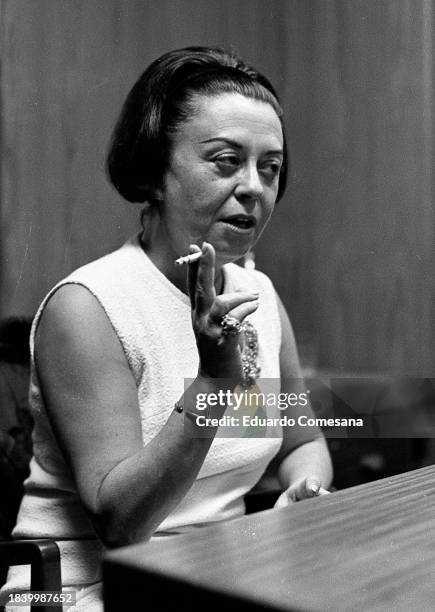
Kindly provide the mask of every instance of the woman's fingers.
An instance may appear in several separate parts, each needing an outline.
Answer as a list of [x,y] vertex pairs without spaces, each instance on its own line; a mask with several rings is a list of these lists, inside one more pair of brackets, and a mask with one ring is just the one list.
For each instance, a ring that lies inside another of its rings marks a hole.
[[307,497],[326,495],[324,494],[330,494],[330,491],[324,489],[321,485],[320,479],[314,477],[313,479],[307,478],[306,483]]
[[303,498],[318,496],[321,488],[321,481],[316,478],[306,478],[304,488],[300,493],[304,496]]
[[[192,308],[193,309],[195,308],[195,304],[196,298],[195,294],[199,260],[187,265],[187,286]],[[201,249],[195,244],[191,244],[189,247],[189,254],[197,252],[201,252]]]
[[216,296],[215,283],[215,251],[212,245],[204,242],[201,249],[195,245],[190,246],[189,253],[198,253],[202,256],[197,260],[188,264],[188,288],[192,310],[192,323],[198,348],[200,361],[200,371],[216,378],[232,378],[241,379],[243,374],[240,343],[237,335],[240,330],[235,323],[233,329],[230,322],[223,328],[221,319],[227,314],[233,317],[240,323],[258,308],[258,293],[250,291],[243,291]]
[[213,321],[219,325],[223,316],[229,314],[242,322],[244,318],[256,310],[258,306],[258,293],[245,291],[246,292],[240,292],[228,294],[224,294],[216,297],[210,309],[209,317]]
[[297,481],[282,493],[275,504],[274,508],[281,508],[290,505],[295,502],[313,497],[329,494],[330,492],[321,487],[321,480],[315,476],[307,477]]
[[198,315],[200,316],[208,313],[212,305],[216,295],[214,284],[215,274],[215,252],[213,247],[211,244],[204,242],[201,249],[203,254],[198,263],[197,264],[197,268],[195,290],[195,309]]
[[219,324],[223,316],[230,314],[241,322],[249,315],[253,313],[258,306],[258,293],[250,291],[239,292],[217,296],[214,288],[215,270],[215,251],[211,244],[204,242],[202,249],[195,245],[190,245],[188,253],[203,252],[202,257],[197,261],[189,264],[188,275],[188,288],[192,306],[197,316],[208,315],[210,321]]
[[327,495],[331,494],[331,491],[328,490],[321,487],[320,488],[318,494],[319,496],[323,495]]
[[250,300],[233,309],[229,314],[237,319],[241,323],[243,323],[244,319],[248,316],[254,313],[257,309],[259,305],[258,296],[254,300],[250,299]]
[[273,507],[277,509],[286,507],[294,503],[295,500],[291,499],[287,494],[287,491],[284,491],[278,498]]

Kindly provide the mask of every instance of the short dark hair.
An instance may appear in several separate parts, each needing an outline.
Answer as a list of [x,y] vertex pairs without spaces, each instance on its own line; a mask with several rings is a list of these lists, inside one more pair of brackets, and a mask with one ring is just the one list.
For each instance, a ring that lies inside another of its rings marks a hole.
[[268,103],[274,108],[281,122],[284,139],[284,158],[279,180],[277,200],[283,195],[286,185],[288,166],[288,157],[282,111],[277,94],[268,79],[246,64],[234,54],[218,48],[200,47],[188,47],[166,53],[151,64],[134,85],[125,102],[113,133],[107,159],[107,170],[111,183],[125,199],[131,202],[148,202],[152,204],[156,199],[155,192],[162,187],[163,176],[168,164],[171,136],[192,113],[195,95],[214,96],[224,93],[239,93],[247,97]]

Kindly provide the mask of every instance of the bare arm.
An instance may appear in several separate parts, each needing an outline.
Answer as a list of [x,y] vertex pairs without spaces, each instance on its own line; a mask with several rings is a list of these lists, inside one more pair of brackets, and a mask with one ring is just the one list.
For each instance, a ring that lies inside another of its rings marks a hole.
[[[285,427],[283,443],[276,461],[278,465],[277,473],[284,492],[278,500],[277,505],[279,507],[300,499],[316,495],[320,488],[327,489],[332,479],[332,466],[328,449],[322,434],[318,428],[299,426]],[[288,393],[299,393],[305,390],[292,328],[284,307],[278,297],[282,334],[282,342],[280,356],[280,364],[282,383],[282,391]],[[298,415],[314,416],[309,405],[299,405],[288,409],[289,415],[297,421]]]
[[[211,428],[209,438],[194,438],[196,425],[182,414],[173,412],[161,431],[150,443],[143,447],[136,385],[119,341],[107,317],[96,299],[82,286],[66,285],[58,290],[48,303],[41,319],[36,338],[36,363],[46,406],[56,436],[74,476],[81,499],[103,541],[111,547],[147,539],[186,494],[199,472],[215,433]],[[200,355],[200,373],[182,399],[186,411],[195,411],[192,399],[196,392],[217,392],[215,377],[239,376],[240,358],[237,341],[222,339],[220,328],[209,318],[210,310],[218,311],[224,301],[242,318],[256,309],[254,297],[241,294],[216,297],[213,289],[214,253],[210,249],[193,270],[190,280],[193,319]],[[209,356],[201,358],[206,351]]]

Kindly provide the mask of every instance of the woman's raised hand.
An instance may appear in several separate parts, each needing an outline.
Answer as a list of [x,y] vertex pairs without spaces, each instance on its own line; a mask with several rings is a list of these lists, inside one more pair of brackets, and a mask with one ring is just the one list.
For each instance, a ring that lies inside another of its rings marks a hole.
[[202,251],[202,258],[188,265],[188,290],[191,302],[192,314],[192,324],[198,348],[200,361],[199,374],[207,377],[236,379],[238,382],[242,377],[241,352],[238,335],[226,335],[222,326],[222,317],[229,315],[241,323],[244,319],[258,308],[258,293],[245,291],[216,295],[215,286],[215,250],[211,244],[204,242],[201,249],[195,245],[190,246],[190,253]]

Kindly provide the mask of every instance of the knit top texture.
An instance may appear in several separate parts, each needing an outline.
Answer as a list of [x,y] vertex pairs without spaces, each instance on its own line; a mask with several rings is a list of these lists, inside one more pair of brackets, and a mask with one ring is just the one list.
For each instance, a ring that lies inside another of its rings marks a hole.
[[[34,457],[31,463],[31,473],[25,483],[25,494],[13,534],[15,538],[51,538],[57,541],[61,551],[63,585],[86,585],[101,580],[101,554],[104,549],[81,504],[73,478],[55,439],[45,407],[34,363],[34,340],[38,322],[49,299],[60,286],[71,283],[82,285],[94,295],[104,310],[121,344],[136,384],[144,446],[161,431],[174,408],[174,404],[184,393],[186,380],[195,379],[198,371],[198,353],[191,322],[190,300],[159,271],[144,252],[137,235],[128,240],[120,249],[78,269],[51,290],[37,311],[31,332],[31,374],[30,401],[35,423],[34,434]],[[250,438],[225,438],[216,435],[195,481],[185,497],[157,529],[156,537],[212,522],[236,518],[244,513],[244,496],[257,482],[283,442],[281,437]],[[259,309],[248,318],[257,330],[259,347],[258,364],[261,368],[261,377],[272,380],[279,386],[280,368],[281,325],[275,292],[269,279],[259,271],[246,270],[233,263],[224,266],[224,293],[245,289],[259,291]]]

